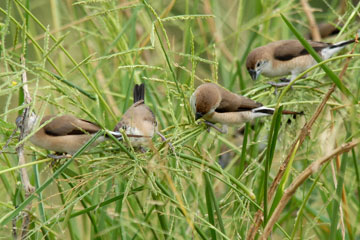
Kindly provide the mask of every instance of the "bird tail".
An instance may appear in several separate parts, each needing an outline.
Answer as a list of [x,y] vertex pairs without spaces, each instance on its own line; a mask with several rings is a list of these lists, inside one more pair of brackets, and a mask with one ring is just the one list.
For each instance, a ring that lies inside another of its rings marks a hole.
[[330,46],[330,49],[341,48],[345,47],[347,45],[355,42],[356,41],[355,39],[351,39],[351,40],[342,41],[334,44]]
[[299,112],[286,110],[283,110],[282,113],[284,115],[304,115],[304,112],[303,111]]
[[[254,113],[256,113],[264,115],[270,115],[274,114],[275,110],[274,108],[270,108],[262,106],[263,107],[256,108],[251,111]],[[286,110],[283,110],[282,113],[284,115],[303,115],[304,113],[303,111],[299,112]]]
[[134,103],[135,103],[139,101],[144,100],[145,92],[145,86],[143,82],[142,84],[138,85],[137,83],[134,87],[133,93]]
[[270,108],[262,106],[257,108],[252,109],[252,112],[256,114],[259,114],[263,116],[268,115],[272,115],[274,112],[274,108]]
[[321,54],[324,60],[328,59],[332,56],[340,51],[346,46],[349,44],[353,43],[357,40],[356,39],[352,39],[350,40],[344,41],[333,44],[328,47],[323,49],[321,52]]

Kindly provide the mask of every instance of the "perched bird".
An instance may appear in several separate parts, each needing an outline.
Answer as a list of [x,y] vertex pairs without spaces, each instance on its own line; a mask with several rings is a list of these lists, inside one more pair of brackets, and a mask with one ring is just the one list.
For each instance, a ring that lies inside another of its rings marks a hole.
[[[206,83],[201,85],[195,90],[190,99],[190,103],[194,111],[196,120],[202,118],[211,123],[219,123],[227,125],[231,125],[244,123],[259,117],[272,115],[274,112],[273,108],[264,107],[262,104],[245,97],[231,92],[213,83]],[[281,114],[291,114],[296,115],[301,113],[291,111],[283,110]]]
[[[340,26],[333,25],[335,24],[328,23],[322,22],[324,23],[319,23],[318,26],[319,31],[321,38],[325,38],[337,35],[339,33],[342,26],[342,24],[338,25]],[[308,39],[312,40],[312,34],[310,33],[308,33],[307,36]]]
[[[60,116],[48,115],[41,118],[40,125],[46,124],[38,130],[30,139],[33,144],[42,148],[59,153],[65,153],[73,155],[76,152],[101,129],[98,125],[89,121],[78,118],[72,115],[64,115]],[[29,117],[28,128],[31,129],[34,127],[37,116],[33,113]],[[94,146],[104,141],[109,137],[101,136],[91,145]],[[119,139],[122,139],[121,134],[109,131],[107,134],[112,134]],[[62,158],[62,156],[54,155],[48,155],[53,158]]]
[[[248,71],[252,79],[256,80],[260,74],[262,74],[267,77],[274,77],[283,76],[291,74],[291,79],[280,79],[284,82],[276,84],[277,83],[270,82],[271,85],[277,86],[284,86],[288,85],[288,82],[293,80],[301,73],[312,66],[316,64],[316,62],[313,58],[298,40],[279,40],[257,48],[250,52],[247,58],[246,65]],[[328,59],[349,44],[355,42],[355,39],[352,40],[344,41],[333,44],[329,43],[308,41],[310,44],[321,57],[324,60]]]
[[135,85],[133,92],[134,103],[124,114],[119,122],[114,129],[115,132],[119,132],[120,129],[123,129],[129,138],[132,146],[137,147],[145,146],[149,143],[155,132],[161,136],[157,131],[157,122],[153,113],[150,108],[146,105],[144,101],[145,91],[145,84]]

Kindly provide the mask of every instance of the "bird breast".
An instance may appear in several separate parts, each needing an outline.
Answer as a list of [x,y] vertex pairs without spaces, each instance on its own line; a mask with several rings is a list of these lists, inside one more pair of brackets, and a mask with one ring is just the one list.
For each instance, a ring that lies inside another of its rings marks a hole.
[[222,113],[214,112],[205,116],[204,115],[205,120],[216,123],[220,123],[228,125],[232,125],[244,123],[249,121],[253,119],[252,112],[250,111],[244,111],[240,112],[228,112]]
[[264,68],[262,74],[268,77],[274,77],[288,75],[294,73],[298,74],[304,71],[314,65],[316,62],[312,57],[311,55],[305,55],[290,59],[292,60],[283,61],[275,60],[270,64]]

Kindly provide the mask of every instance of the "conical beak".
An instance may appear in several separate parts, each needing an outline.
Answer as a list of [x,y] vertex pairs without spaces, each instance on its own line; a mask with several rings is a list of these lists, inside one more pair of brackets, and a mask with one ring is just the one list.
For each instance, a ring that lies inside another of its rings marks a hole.
[[196,112],[195,116],[195,120],[197,120],[203,117],[203,114],[199,112]]
[[252,80],[256,80],[258,78],[258,74],[257,71],[250,69],[248,71],[252,79]]

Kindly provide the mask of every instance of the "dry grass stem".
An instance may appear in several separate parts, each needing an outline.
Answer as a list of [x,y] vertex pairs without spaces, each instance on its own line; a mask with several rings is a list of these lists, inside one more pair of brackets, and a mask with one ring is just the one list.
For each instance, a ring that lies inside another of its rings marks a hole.
[[[23,140],[27,135],[30,130],[28,128],[28,124],[30,113],[30,105],[24,109],[19,127],[20,131],[19,142]],[[25,59],[22,55],[21,59],[21,63],[23,68],[22,78],[24,97],[24,104],[30,104],[32,100],[28,89],[27,80],[27,75],[25,65]],[[30,196],[34,192],[35,188],[31,184],[27,173],[26,168],[20,168],[20,173],[21,179],[25,192],[25,197]],[[30,221],[30,217],[29,213],[33,205],[29,204],[26,209],[23,213],[23,219],[21,231],[21,239],[24,239],[27,233]],[[18,165],[22,165],[26,164],[26,161],[24,151],[24,144],[20,144],[17,148],[18,160]]]
[[317,171],[323,164],[340,155],[345,152],[349,151],[360,143],[360,139],[356,139],[351,142],[344,144],[336,149],[328,155],[322,158],[317,160],[311,164],[302,172],[298,176],[284,192],[284,194],[281,199],[277,207],[266,225],[263,233],[260,238],[260,239],[264,240],[268,238],[271,232],[274,225],[278,219],[282,211],[288,202],[295,193],[296,191],[308,177]]
[[300,1],[304,11],[308,19],[309,25],[310,30],[312,38],[315,41],[321,41],[321,37],[318,26],[316,22],[315,18],[313,14],[313,8],[309,5],[308,0],[302,0]]
[[[267,195],[269,203],[270,202],[284,174],[293,152],[295,150],[298,140],[300,147],[305,140],[305,139],[310,133],[313,125],[320,115],[324,108],[331,95],[335,90],[336,86],[334,83],[329,89],[318,106],[310,120],[304,126],[301,130],[299,135],[293,143],[288,154],[286,158],[279,168],[278,172],[273,181]],[[263,220],[263,212],[259,209],[254,216],[254,221],[247,236],[247,239],[251,240],[255,238],[257,232]],[[339,76],[339,78],[341,81],[348,67],[351,57],[347,58],[343,68]],[[352,50],[351,55],[355,50],[355,48],[358,42],[357,40]],[[356,38],[357,39],[358,35]]]

